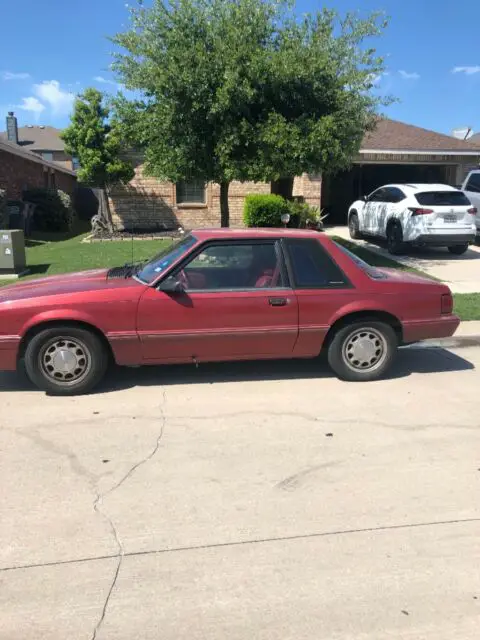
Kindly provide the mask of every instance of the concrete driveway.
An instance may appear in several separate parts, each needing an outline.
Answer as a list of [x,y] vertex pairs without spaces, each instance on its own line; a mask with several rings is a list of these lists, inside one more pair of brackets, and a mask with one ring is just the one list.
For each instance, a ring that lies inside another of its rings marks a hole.
[[403,350],[390,379],[376,383],[350,384],[337,381],[320,362],[237,364],[122,371],[111,377],[109,386],[94,396],[68,399],[51,398],[20,384],[14,376],[0,375],[0,506],[0,640],[132,640],[252,640],[309,640],[402,638],[423,639],[477,638],[480,615],[480,438],[478,397],[480,356],[479,347],[447,351],[437,348]]
[[[392,257],[381,243],[369,239],[356,241],[359,245],[363,246],[373,252],[397,261],[405,265],[422,271],[448,284],[453,293],[473,293],[480,292],[480,246],[471,245],[465,254],[458,256],[451,255],[446,248],[423,248],[419,249],[413,248],[405,255]],[[327,229],[327,233],[351,240],[346,226],[340,227],[331,227]]]

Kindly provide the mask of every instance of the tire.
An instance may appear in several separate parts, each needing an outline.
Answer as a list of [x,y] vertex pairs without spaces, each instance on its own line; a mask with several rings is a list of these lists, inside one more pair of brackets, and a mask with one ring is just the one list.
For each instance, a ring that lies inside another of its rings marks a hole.
[[448,246],[448,250],[451,254],[456,255],[462,255],[468,250],[469,244],[465,243],[466,244]]
[[359,229],[359,221],[357,212],[352,212],[349,218],[348,224],[350,237],[353,239],[360,239],[361,235]]
[[405,246],[403,239],[403,233],[401,225],[397,222],[393,222],[388,225],[386,234],[387,238],[387,248],[389,253],[393,255],[399,255],[404,252]]
[[109,365],[109,354],[102,340],[94,333],[88,330],[77,327],[59,325],[41,331],[30,340],[25,350],[25,369],[30,380],[40,389],[52,395],[67,396],[84,394],[90,392],[103,378]]
[[[384,376],[394,361],[397,350],[398,340],[394,329],[386,323],[373,319],[367,319],[360,321],[355,321],[339,329],[335,334],[328,348],[327,356],[330,367],[339,378],[346,381],[357,382],[376,380]],[[363,341],[364,353],[355,352],[355,345],[360,345],[359,340]],[[366,362],[370,362],[369,366],[364,366]]]

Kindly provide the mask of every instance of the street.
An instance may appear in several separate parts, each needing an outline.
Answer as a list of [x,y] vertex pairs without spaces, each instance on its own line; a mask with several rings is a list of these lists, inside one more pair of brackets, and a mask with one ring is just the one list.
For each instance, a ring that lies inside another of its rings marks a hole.
[[83,397],[49,398],[12,375],[0,374],[0,503],[0,640],[159,640],[310,640],[404,638],[436,640],[477,638],[480,618],[480,346],[448,349],[413,347],[402,350],[388,380],[361,384],[345,383],[334,378],[323,361],[240,363],[124,370],[114,372],[97,394]]

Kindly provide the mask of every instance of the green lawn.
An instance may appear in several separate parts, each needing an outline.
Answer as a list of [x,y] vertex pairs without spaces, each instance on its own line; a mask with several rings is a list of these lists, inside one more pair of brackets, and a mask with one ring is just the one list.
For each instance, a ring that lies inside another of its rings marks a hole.
[[[36,234],[34,238],[27,240],[27,262],[30,272],[26,278],[31,278],[103,267],[111,267],[134,261],[140,261],[151,257],[167,243],[171,243],[172,239],[123,241],[109,241],[90,243],[81,242],[86,234],[71,236]],[[336,238],[334,239],[373,266],[394,268],[424,274],[391,259],[374,253],[347,240]],[[462,320],[480,320],[480,293],[476,294],[454,294],[455,311]],[[0,286],[17,282],[10,280],[2,280]]]

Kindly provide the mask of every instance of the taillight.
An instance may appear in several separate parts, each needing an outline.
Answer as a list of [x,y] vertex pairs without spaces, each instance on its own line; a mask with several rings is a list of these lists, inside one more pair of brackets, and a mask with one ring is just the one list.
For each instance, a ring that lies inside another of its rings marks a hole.
[[442,294],[441,297],[441,314],[451,314],[453,310],[453,299],[451,293],[446,293],[448,294]]
[[476,207],[472,207],[468,209],[467,212],[468,213],[472,215],[476,215],[477,213],[477,209]]
[[409,207],[409,210],[412,214],[412,216],[422,215],[426,215],[434,213],[435,212],[431,209],[421,208]]

